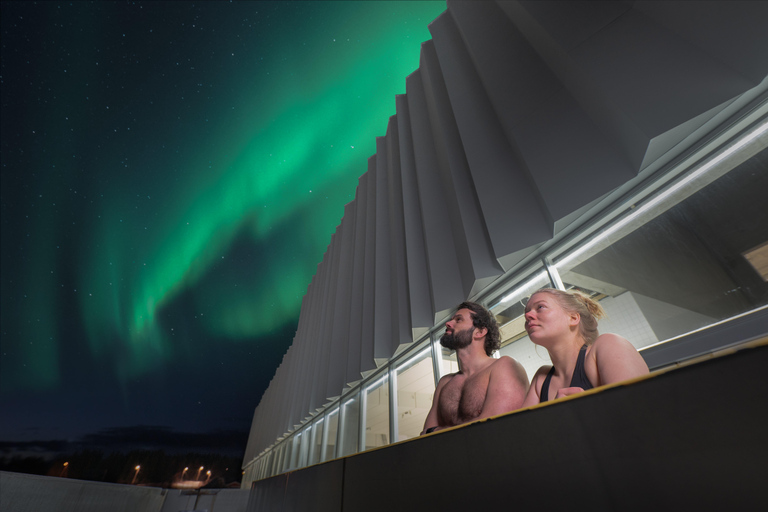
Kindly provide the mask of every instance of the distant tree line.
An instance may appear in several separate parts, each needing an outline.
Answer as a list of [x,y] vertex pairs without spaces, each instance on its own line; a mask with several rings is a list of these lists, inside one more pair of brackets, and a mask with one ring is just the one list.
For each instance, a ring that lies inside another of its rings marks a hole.
[[[0,470],[13,472],[69,478],[102,482],[143,485],[170,488],[174,482],[181,480],[191,480],[208,481],[204,488],[222,488],[241,479],[241,460],[235,457],[202,453],[168,454],[161,450],[135,450],[128,452],[114,452],[107,454],[100,450],[83,450],[75,453],[48,460],[35,456],[0,458]],[[135,466],[140,466],[138,472]]]

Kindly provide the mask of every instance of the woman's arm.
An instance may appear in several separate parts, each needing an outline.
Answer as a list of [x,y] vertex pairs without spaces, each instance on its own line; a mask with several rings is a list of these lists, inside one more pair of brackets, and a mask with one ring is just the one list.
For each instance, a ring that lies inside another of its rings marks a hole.
[[524,401],[521,407],[523,408],[535,405],[540,403],[540,392],[543,381],[552,366],[542,366],[536,372],[532,380]]

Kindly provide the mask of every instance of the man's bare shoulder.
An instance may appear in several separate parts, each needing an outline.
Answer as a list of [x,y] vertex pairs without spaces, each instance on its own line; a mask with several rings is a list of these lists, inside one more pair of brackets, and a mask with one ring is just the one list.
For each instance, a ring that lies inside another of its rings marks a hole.
[[527,374],[523,366],[513,358],[509,356],[501,356],[493,365],[493,371],[499,371],[508,372],[518,378],[524,378],[525,382],[528,382]]
[[522,366],[520,363],[513,358],[509,356],[503,355],[505,356],[501,356],[497,359],[496,364],[508,365],[512,365],[513,367]]

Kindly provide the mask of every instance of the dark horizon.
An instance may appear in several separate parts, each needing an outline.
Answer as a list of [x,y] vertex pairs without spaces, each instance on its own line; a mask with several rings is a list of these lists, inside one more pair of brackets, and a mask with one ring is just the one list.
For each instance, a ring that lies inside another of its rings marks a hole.
[[136,450],[162,450],[171,454],[176,454],[188,452],[218,454],[234,457],[243,458],[244,447],[248,437],[248,431],[230,431],[216,430],[204,433],[180,432],[164,426],[137,426],[104,429],[104,430],[86,435],[78,439],[61,439],[18,441],[0,441],[0,458],[9,459],[13,457],[22,457],[33,456],[49,460],[88,450],[94,451],[127,453]]

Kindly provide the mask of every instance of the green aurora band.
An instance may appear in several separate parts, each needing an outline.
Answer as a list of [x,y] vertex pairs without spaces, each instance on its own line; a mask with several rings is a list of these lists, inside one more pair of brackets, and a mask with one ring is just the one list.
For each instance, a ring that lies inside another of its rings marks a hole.
[[[384,134],[388,118],[395,113],[395,95],[405,92],[405,77],[417,68],[421,42],[430,38],[427,24],[445,9],[445,2],[338,2],[315,8],[313,19],[295,20],[296,30],[261,36],[261,53],[248,56],[236,75],[206,76],[202,64],[178,91],[160,92],[156,102],[134,100],[103,121],[104,139],[76,141],[41,158],[57,174],[40,187],[40,202],[28,221],[35,236],[26,242],[25,266],[20,278],[28,292],[19,308],[20,369],[11,370],[3,379],[4,389],[50,389],[64,378],[60,361],[63,331],[53,320],[62,301],[75,301],[94,363],[117,375],[124,382],[169,363],[182,352],[195,350],[176,334],[192,328],[217,339],[240,343],[263,337],[298,319],[301,301],[343,213],[343,206],[353,199],[358,177],[367,170],[367,158],[375,153],[375,138]],[[165,322],[161,314],[183,295],[195,304],[187,319],[194,327]],[[49,137],[69,129],[57,111],[50,114]],[[75,290],[63,290],[61,275],[73,260]],[[235,50],[218,49],[212,59],[228,59],[251,50],[245,44]],[[80,89],[68,86],[81,106],[93,104],[100,93],[93,89],[87,103]],[[273,12],[273,18],[291,15],[291,7]],[[172,119],[171,123],[157,127],[150,119]],[[83,156],[95,145],[101,148],[97,155]],[[68,259],[60,256],[65,248],[75,254]],[[152,88],[150,76],[142,87]]]

